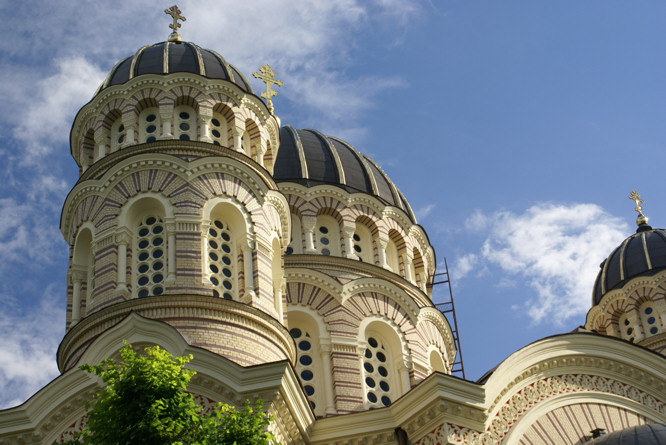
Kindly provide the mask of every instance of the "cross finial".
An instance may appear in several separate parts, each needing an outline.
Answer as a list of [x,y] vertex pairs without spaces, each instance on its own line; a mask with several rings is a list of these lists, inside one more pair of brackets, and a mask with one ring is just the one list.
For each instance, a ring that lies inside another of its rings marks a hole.
[[272,97],[277,95],[277,91],[271,88],[274,84],[279,87],[283,86],[283,81],[275,79],[275,73],[269,65],[265,63],[265,65],[259,68],[259,72],[254,72],[253,76],[263,81],[266,85],[266,92],[261,93],[261,97],[267,100],[267,106],[271,114],[274,114],[274,108],[272,102]]
[[636,206],[634,210],[639,213],[636,221],[638,226],[647,225],[648,219],[642,212],[643,208],[641,204],[644,204],[644,200],[640,198],[640,195],[635,191],[637,190],[633,190],[628,196],[628,198],[634,201]]
[[176,4],[167,9],[164,12],[169,15],[173,18],[173,24],[168,25],[172,30],[168,40],[171,42],[177,42],[182,41],[177,31],[181,26],[178,20],[186,21],[186,18],[181,15],[181,11]]

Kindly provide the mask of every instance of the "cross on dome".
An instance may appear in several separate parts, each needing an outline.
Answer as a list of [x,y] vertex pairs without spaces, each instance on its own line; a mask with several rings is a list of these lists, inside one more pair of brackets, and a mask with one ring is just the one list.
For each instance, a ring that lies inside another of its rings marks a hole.
[[261,93],[261,97],[267,100],[267,106],[271,114],[274,114],[274,108],[272,102],[272,97],[277,95],[277,91],[271,88],[274,84],[279,87],[283,86],[283,82],[281,80],[275,79],[275,74],[276,74],[268,64],[266,64],[259,68],[259,72],[254,72],[253,75],[254,77],[259,79],[266,84],[266,92]]
[[181,11],[176,4],[167,9],[164,12],[169,15],[173,18],[173,24],[168,25],[173,31],[170,35],[168,40],[171,42],[180,42],[181,38],[177,31],[181,26],[178,20],[186,21],[185,17],[181,15]]
[[634,201],[636,206],[634,210],[639,213],[636,222],[638,226],[647,225],[648,219],[642,212],[643,208],[641,204],[644,204],[645,201],[642,199],[640,197],[636,190],[632,190],[632,191],[628,196],[629,199]]

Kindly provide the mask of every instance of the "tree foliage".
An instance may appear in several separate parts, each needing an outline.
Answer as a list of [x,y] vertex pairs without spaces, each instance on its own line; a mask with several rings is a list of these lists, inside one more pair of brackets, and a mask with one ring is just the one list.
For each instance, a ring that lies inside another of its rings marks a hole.
[[83,365],[81,369],[102,378],[104,386],[95,393],[93,404],[85,403],[88,416],[87,426],[70,444],[101,445],[151,444],[210,445],[266,445],[275,440],[274,436],[265,430],[272,419],[264,410],[260,399],[252,407],[248,400],[240,411],[229,405],[220,403],[207,415],[202,415],[202,408],[186,390],[188,383],[196,371],[183,368],[193,356],[175,357],[157,346],[144,349],[146,354],[137,354],[129,344],[120,350],[121,361],[107,359],[97,366]]

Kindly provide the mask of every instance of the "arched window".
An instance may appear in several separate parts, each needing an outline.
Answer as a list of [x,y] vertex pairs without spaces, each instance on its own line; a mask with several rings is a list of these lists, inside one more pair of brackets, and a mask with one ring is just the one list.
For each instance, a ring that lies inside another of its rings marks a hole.
[[399,261],[398,254],[398,250],[395,243],[392,239],[389,239],[386,249],[386,260],[389,267],[395,274],[400,274]]
[[326,215],[317,216],[315,233],[317,250],[323,255],[329,255],[340,256],[340,232],[338,222],[330,216]]
[[204,226],[208,228],[204,235],[203,271],[204,279],[213,285],[213,296],[237,301],[243,291],[250,292],[254,289],[254,275],[252,251],[247,242],[247,216],[242,212],[241,207],[230,199],[217,197],[212,199],[205,204],[203,211]]
[[116,118],[111,127],[110,140],[110,146],[112,152],[116,151],[121,148],[127,136],[127,133],[121,117]]
[[[326,385],[331,383],[326,378],[325,372],[330,374],[330,370],[323,370],[321,343],[322,339],[319,334],[319,327],[316,322],[311,316],[299,311],[289,312],[289,319],[290,333],[297,347],[297,360],[295,370],[300,380],[304,391],[313,410],[318,417],[326,415],[327,395]],[[329,406],[333,404],[332,400],[328,402]]]
[[291,215],[291,237],[290,242],[286,250],[285,254],[299,253],[303,253],[302,242],[302,234],[301,221],[299,216],[293,213]]
[[142,297],[161,295],[164,291],[166,247],[165,226],[161,217],[152,214],[142,217],[138,224],[135,248],[136,268],[135,278],[136,290],[136,295],[141,298]]
[[621,333],[622,338],[631,342],[633,342],[635,338],[636,333],[635,332],[635,327],[631,323],[626,314],[622,314],[619,318],[618,322],[618,326]]
[[180,105],[174,108],[174,137],[181,140],[198,140],[197,135],[197,115],[194,108],[188,105]]
[[90,310],[92,305],[92,295],[94,284],[94,258],[92,250],[92,233],[90,229],[84,227],[77,236],[73,251],[72,264],[72,300],[71,321],[75,322],[86,315]]
[[215,297],[221,297],[225,299],[231,300],[235,294],[235,289],[236,275],[235,270],[237,261],[232,238],[232,233],[228,223],[221,219],[217,219],[211,220],[211,226],[208,232],[208,266],[210,273],[209,278],[214,287],[213,293]]
[[660,324],[658,315],[652,302],[646,302],[641,305],[639,311],[640,316],[643,327],[643,330],[646,336],[656,335],[660,329]]
[[214,144],[226,147],[230,146],[229,145],[228,125],[226,119],[222,114],[218,112],[214,112],[212,117],[210,126],[211,138]]
[[139,116],[139,142],[152,142],[157,140],[161,126],[158,107],[151,107],[143,110]]
[[372,237],[369,229],[362,224],[357,222],[355,232],[353,236],[353,244],[354,254],[358,255],[358,260],[370,263],[374,263],[374,253],[372,247]]
[[432,349],[429,356],[430,366],[433,372],[448,373],[444,361],[440,352],[436,349]]
[[365,392],[366,403],[371,407],[380,407],[389,406],[392,402],[392,396],[394,392],[392,387],[395,380],[394,371],[391,354],[385,343],[384,339],[376,333],[368,332],[366,339],[366,348],[364,353],[363,364]]

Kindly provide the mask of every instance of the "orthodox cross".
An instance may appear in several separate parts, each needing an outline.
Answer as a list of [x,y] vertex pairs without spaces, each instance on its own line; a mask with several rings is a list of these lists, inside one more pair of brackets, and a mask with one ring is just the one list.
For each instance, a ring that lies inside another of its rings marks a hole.
[[640,195],[635,191],[637,190],[631,190],[633,191],[629,194],[628,198],[634,201],[636,205],[635,209],[634,210],[638,212],[640,214],[642,214],[642,208],[644,208],[640,205],[643,204],[644,200],[640,198]]
[[639,227],[639,229],[644,226],[647,227],[648,219],[642,212],[643,208],[641,204],[645,201],[639,197],[641,196],[634,190],[627,196],[635,202],[636,206],[634,210],[638,212],[638,216],[636,222]]
[[254,77],[259,79],[266,84],[266,92],[261,93],[261,97],[266,98],[268,110],[273,115],[274,109],[272,102],[272,97],[277,95],[277,91],[271,88],[273,84],[277,85],[279,87],[283,86],[283,82],[281,80],[275,79],[275,73],[268,64],[266,64],[259,68],[260,73],[256,72],[252,73]]
[[169,25],[173,32],[169,37],[169,41],[180,41],[180,37],[177,31],[181,26],[178,20],[186,21],[186,18],[181,15],[181,11],[176,4],[167,9],[164,12],[169,15],[173,18],[173,24]]

